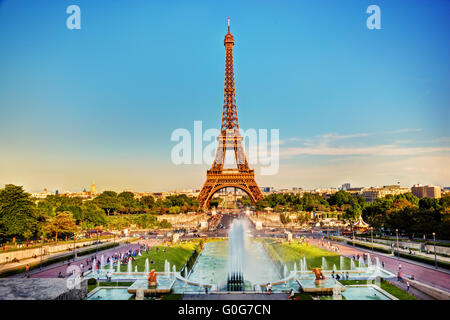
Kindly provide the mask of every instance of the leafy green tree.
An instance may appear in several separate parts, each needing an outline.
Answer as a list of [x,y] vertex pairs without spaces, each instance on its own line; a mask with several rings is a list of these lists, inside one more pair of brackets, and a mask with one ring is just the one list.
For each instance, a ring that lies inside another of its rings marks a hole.
[[75,221],[71,212],[59,212],[56,216],[47,221],[45,226],[45,230],[50,234],[55,234],[55,241],[58,241],[58,234],[74,233],[76,229],[76,225]]
[[152,209],[155,205],[155,201],[153,197],[151,196],[143,196],[140,200],[140,204],[141,208],[145,208]]
[[104,210],[107,215],[109,215],[114,212],[120,208],[120,202],[118,198],[117,193],[113,191],[105,191],[102,193],[93,200],[100,208]]
[[81,208],[82,210],[82,215],[80,221],[86,223],[84,224],[88,224],[93,227],[102,225],[105,226],[106,224],[106,219],[105,212],[95,204],[95,203],[91,201],[86,201]]
[[134,193],[126,191],[121,193],[117,196],[123,211],[127,213],[134,211],[134,209],[136,209],[138,205],[138,203],[134,197]]
[[16,186],[11,184],[7,184],[4,189],[0,189],[0,235],[5,236],[17,236],[29,239],[36,230],[37,224],[37,216],[34,202],[31,199],[30,195],[24,191],[22,186]]

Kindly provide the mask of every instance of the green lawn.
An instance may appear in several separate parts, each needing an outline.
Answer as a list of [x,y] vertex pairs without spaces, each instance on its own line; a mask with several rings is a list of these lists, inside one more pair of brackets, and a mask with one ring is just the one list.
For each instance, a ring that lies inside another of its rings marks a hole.
[[[419,299],[394,285],[387,282],[383,279],[381,279],[380,285],[381,289],[382,289],[401,300],[419,300]],[[344,285],[350,285],[367,284],[367,280],[341,280],[340,283]]]
[[[294,261],[297,265],[297,269],[299,269],[299,260],[304,258],[305,256],[308,269],[322,266],[322,257],[325,257],[329,269],[332,269],[334,263],[339,270],[340,266],[340,255],[336,253],[319,248],[310,244],[300,244],[296,242],[289,243],[285,242],[280,243],[279,241],[271,239],[263,239],[262,242],[266,250],[274,262],[279,261],[282,265],[286,264],[289,270],[293,269]],[[350,269],[350,259],[344,258],[346,269]]]
[[[145,261],[147,257],[149,261],[149,270],[155,269],[157,271],[164,271],[164,264],[166,259],[169,263],[170,261],[171,269],[174,263],[178,272],[186,262],[189,257],[195,248],[198,244],[198,242],[186,242],[170,246],[166,246],[162,245],[151,247],[147,255],[145,252],[140,256],[135,257],[135,260],[132,264],[132,271],[134,272],[135,267],[137,264],[138,272],[144,272],[145,268]],[[121,266],[121,272],[127,272],[127,265],[123,264]],[[150,263],[153,258],[154,264]],[[158,248],[158,251],[155,249]],[[165,252],[162,250],[165,249]]]

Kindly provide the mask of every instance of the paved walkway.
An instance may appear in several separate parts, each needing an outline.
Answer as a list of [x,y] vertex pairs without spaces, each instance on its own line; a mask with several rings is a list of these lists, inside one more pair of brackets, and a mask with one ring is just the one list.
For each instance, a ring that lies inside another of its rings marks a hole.
[[[385,269],[395,274],[397,274],[399,268],[399,264],[401,264],[403,277],[409,277],[413,274],[416,280],[443,290],[450,292],[450,276],[448,273],[441,270],[437,270],[432,267],[427,266],[401,258],[394,257],[364,249],[347,245],[337,242],[332,242],[332,245],[339,248],[339,253],[347,257],[359,254],[360,256],[364,253],[370,253],[371,257],[378,257],[380,261],[385,263]],[[318,245],[319,240],[317,239],[308,238],[308,242]],[[320,247],[326,249],[326,247]]]
[[269,295],[262,293],[224,293],[222,294],[184,294],[183,300],[287,300],[288,294],[286,293],[274,293]]
[[[435,257],[433,251],[432,253],[420,252],[413,250],[412,251],[413,255],[419,256],[430,259],[434,261]],[[391,246],[384,244],[378,243],[374,241],[374,248],[378,247],[383,249],[386,250],[392,251],[393,248]],[[450,263],[450,257],[447,257],[437,254],[436,257],[437,260],[443,262]],[[371,246],[373,244],[369,241],[365,241],[357,239],[355,241],[356,244],[360,243],[367,246]],[[398,251],[401,253],[409,254],[409,250],[398,248]],[[350,244],[352,241],[352,239],[347,237],[342,237],[342,236],[338,238],[345,239]],[[398,247],[394,246],[394,251],[396,255],[397,253],[397,248]]]
[[[26,264],[33,265],[37,263],[40,263],[41,259],[40,255],[34,258],[20,259],[20,262],[9,262],[5,264],[0,265],[0,272],[6,272],[10,270],[16,270],[14,269],[25,268]],[[56,252],[42,256],[43,262],[49,259],[66,256],[68,257],[73,254],[73,249]],[[86,247],[77,248],[77,252],[80,252],[94,248],[95,248],[96,244],[94,244]],[[101,246],[104,246],[113,242],[114,242],[113,238],[99,244],[99,248],[101,251]],[[116,241],[117,242],[124,242],[129,240],[132,238],[123,238]]]
[[[88,255],[79,257],[74,261],[70,261],[70,265],[75,265],[79,266],[82,262],[84,266],[84,271],[89,270],[86,266],[86,260],[94,256],[98,256],[99,259],[103,254],[106,262],[106,259],[114,254],[119,253],[125,253],[130,250],[134,250],[138,248],[140,244],[148,244],[151,246],[158,244],[162,241],[161,240],[151,239],[145,240],[140,240],[133,243],[123,245]],[[57,278],[60,271],[64,275],[66,275],[66,271],[69,265],[69,262],[64,262],[60,263],[56,263],[42,269],[43,270],[35,269],[30,272],[30,278]],[[18,274],[12,277],[24,277],[24,273]]]

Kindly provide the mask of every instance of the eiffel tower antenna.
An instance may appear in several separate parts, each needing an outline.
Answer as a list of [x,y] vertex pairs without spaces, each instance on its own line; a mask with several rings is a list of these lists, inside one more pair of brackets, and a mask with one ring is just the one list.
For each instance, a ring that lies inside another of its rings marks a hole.
[[[250,169],[246,158],[242,144],[243,139],[239,131],[239,127],[236,102],[234,76],[233,54],[234,38],[230,31],[230,20],[228,17],[228,33],[225,35],[224,44],[226,52],[225,67],[224,98],[220,135],[217,137],[218,141],[218,145],[214,161],[210,170],[207,171],[207,179],[198,197],[200,207],[207,208],[212,197],[216,192],[224,188],[231,187],[237,188],[247,193],[253,204],[262,199],[263,196],[254,178],[254,170]],[[224,169],[223,166],[227,149],[234,151],[237,169]]]

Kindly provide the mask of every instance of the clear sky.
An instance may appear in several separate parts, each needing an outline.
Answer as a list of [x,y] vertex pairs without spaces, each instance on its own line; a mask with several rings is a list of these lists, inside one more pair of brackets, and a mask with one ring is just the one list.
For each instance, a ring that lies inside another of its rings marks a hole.
[[[260,176],[256,170],[256,180],[262,186],[311,188],[337,186],[349,181],[353,186],[394,184],[411,185],[415,183],[450,185],[450,131],[449,127],[450,79],[450,2],[446,0],[394,0],[240,1],[58,0],[0,0],[0,185],[11,183],[22,185],[29,191],[48,189],[79,191],[95,181],[100,190],[160,191],[187,188],[202,188],[208,165],[174,165],[170,158],[172,146],[171,134],[177,127],[193,131],[193,120],[203,120],[203,128],[219,128],[222,108],[225,49],[223,45],[227,17],[231,17],[231,29],[236,41],[234,53],[238,114],[241,128],[280,129],[280,169],[278,175]],[[366,27],[367,7],[376,3],[381,9],[381,30],[370,30]],[[68,30],[66,7],[76,3],[81,9],[81,30]]]

